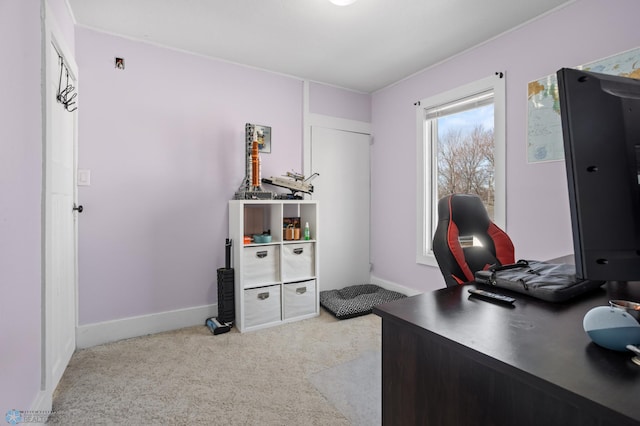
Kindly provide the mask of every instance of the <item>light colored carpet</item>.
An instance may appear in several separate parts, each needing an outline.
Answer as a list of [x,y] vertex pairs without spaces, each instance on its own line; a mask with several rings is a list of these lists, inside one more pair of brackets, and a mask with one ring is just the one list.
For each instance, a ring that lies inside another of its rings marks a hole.
[[214,337],[204,325],[122,341],[81,350],[75,353],[54,395],[53,412],[48,423],[70,425],[101,425],[124,424],[147,425],[341,425],[360,424],[363,418],[378,424],[375,416],[378,409],[362,405],[379,404],[380,392],[379,371],[365,377],[362,372],[380,365],[373,354],[379,354],[381,345],[381,322],[379,317],[370,315],[339,321],[322,309],[319,317],[259,331],[241,334],[234,330]]
[[369,426],[381,424],[381,351],[370,351],[355,359],[313,374],[309,378],[312,383],[339,411],[345,415],[354,426]]

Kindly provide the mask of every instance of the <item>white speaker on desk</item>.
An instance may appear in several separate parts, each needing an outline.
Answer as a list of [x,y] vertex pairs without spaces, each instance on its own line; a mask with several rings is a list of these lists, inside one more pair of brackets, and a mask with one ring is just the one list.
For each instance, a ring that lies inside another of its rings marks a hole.
[[640,325],[637,320],[624,310],[618,308],[607,306],[601,306],[591,309],[585,316],[583,322],[584,329],[593,342],[608,349],[619,351],[627,351],[626,346],[630,344],[635,345],[640,343]]

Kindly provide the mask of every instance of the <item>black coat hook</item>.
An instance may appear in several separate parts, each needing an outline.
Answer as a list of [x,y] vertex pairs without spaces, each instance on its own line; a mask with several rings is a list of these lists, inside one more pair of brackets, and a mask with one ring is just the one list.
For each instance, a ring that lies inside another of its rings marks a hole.
[[[74,112],[78,107],[71,108],[75,103],[74,99],[75,99],[78,93],[74,93],[75,88],[69,81],[69,69],[65,66],[63,57],[59,55],[60,65],[60,71],[58,92],[56,96],[57,101],[62,104],[65,109],[70,112]],[[65,72],[66,78],[66,84],[63,90],[62,85],[62,80],[63,72]]]

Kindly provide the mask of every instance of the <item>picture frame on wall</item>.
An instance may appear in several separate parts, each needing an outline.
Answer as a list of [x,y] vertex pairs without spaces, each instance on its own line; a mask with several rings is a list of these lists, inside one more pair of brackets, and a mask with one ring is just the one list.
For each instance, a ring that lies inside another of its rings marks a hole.
[[271,153],[271,137],[272,131],[270,126],[259,125],[255,124],[254,127],[254,140],[258,140],[259,150],[260,153]]

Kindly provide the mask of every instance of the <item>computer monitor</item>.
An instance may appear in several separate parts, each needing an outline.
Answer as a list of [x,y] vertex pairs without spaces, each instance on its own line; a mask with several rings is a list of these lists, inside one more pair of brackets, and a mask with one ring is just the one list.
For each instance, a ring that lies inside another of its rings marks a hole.
[[564,68],[557,72],[563,136],[576,269],[576,275],[580,278],[595,280],[620,281],[640,281],[640,80],[572,69]]

